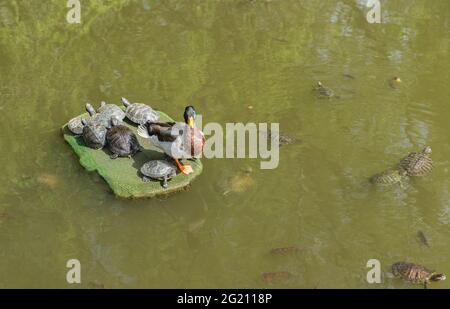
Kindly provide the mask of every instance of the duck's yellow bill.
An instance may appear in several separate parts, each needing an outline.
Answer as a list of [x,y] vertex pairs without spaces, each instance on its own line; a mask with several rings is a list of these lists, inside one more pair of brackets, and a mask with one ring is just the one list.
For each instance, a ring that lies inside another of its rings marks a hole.
[[188,125],[190,128],[194,128],[195,122],[193,117],[189,117],[188,120]]

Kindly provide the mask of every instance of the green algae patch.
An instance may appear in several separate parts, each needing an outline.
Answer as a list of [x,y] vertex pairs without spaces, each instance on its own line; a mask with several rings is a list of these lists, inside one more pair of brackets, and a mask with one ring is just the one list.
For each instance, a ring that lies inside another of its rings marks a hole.
[[[194,179],[202,173],[203,165],[199,159],[195,161],[185,160],[184,163],[191,165],[194,172],[187,176],[181,173],[168,182],[168,186],[165,190],[159,181],[143,182],[140,169],[143,164],[151,160],[166,158],[164,153],[149,141],[137,135],[137,126],[129,122],[125,119],[124,124],[132,129],[137,136],[143,150],[131,158],[118,158],[114,160],[110,158],[110,151],[106,148],[98,150],[92,149],[86,146],[81,136],[76,136],[70,132],[66,123],[62,128],[63,136],[65,140],[72,148],[79,158],[79,162],[87,171],[96,172],[104,179],[117,197],[126,198],[139,198],[152,197],[170,194],[186,189]],[[169,116],[162,112],[159,112],[161,121],[173,121]],[[88,114],[81,115],[87,119]]]

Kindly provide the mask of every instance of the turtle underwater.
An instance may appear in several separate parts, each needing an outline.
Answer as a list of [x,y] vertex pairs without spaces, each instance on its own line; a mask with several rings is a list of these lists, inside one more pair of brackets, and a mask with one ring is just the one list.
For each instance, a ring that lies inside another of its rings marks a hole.
[[105,126],[95,121],[87,121],[83,119],[81,121],[84,127],[83,128],[82,136],[85,143],[88,147],[95,149],[100,149],[104,147],[106,143],[106,136],[107,130]]
[[271,141],[275,141],[278,140],[279,145],[288,145],[293,144],[296,142],[296,138],[292,137],[289,135],[283,132],[274,132],[270,130],[267,132],[267,136]]
[[400,161],[399,168],[403,169],[407,172],[408,176],[423,176],[431,172],[433,166],[433,162],[430,156],[432,152],[431,146],[427,146],[421,152],[417,153],[413,152]]
[[225,196],[231,193],[242,193],[246,191],[254,185],[255,181],[251,175],[252,171],[253,171],[251,167],[247,166],[240,171],[234,175],[226,179],[218,184],[218,188],[221,194]]
[[370,181],[374,184],[381,185],[389,185],[398,184],[402,187],[405,180],[407,180],[407,173],[405,170],[401,169],[389,169],[385,171],[375,175],[371,177]]
[[153,160],[146,163],[141,167],[140,171],[143,176],[143,181],[147,183],[151,179],[161,180],[161,185],[163,188],[167,188],[168,184],[167,185],[168,180],[169,180],[176,176],[177,168],[176,166],[170,163],[165,160]]
[[141,103],[130,103],[126,98],[122,97],[121,100],[123,104],[126,108],[125,113],[127,118],[133,122],[140,125],[144,124],[148,122],[157,122],[159,119],[159,114],[155,111],[149,106],[145,104]]
[[406,281],[416,284],[423,284],[425,289],[430,282],[438,281],[442,281],[446,279],[445,274],[439,273],[434,272],[436,271],[431,271],[421,265],[412,263],[404,262],[397,262],[392,265],[392,272],[395,277],[399,277]]
[[119,157],[128,157],[130,158],[139,151],[140,151],[141,147],[136,136],[130,128],[126,126],[120,124],[121,120],[115,117],[111,117],[111,128],[107,132],[106,136],[106,140],[108,147],[112,154],[110,159],[115,159]]

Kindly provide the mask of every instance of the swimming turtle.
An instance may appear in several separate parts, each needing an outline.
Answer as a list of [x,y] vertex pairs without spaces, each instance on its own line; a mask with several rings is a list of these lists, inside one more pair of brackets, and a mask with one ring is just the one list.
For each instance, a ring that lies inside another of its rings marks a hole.
[[100,106],[97,111],[98,113],[103,114],[108,118],[112,118],[113,117],[119,119],[121,122],[125,117],[126,115],[124,111],[118,106],[114,104],[108,104],[104,101],[102,101]]
[[274,132],[269,130],[267,134],[269,139],[273,141],[278,140],[279,145],[287,145],[292,144],[296,142],[296,139],[293,137],[283,132]]
[[141,147],[136,136],[130,128],[124,125],[121,125],[121,119],[112,116],[111,121],[111,128],[107,130],[106,139],[109,150],[112,152],[111,159],[115,159],[119,157],[128,157],[130,158],[139,151],[140,151]]
[[330,98],[334,96],[336,96],[335,95],[334,91],[327,87],[322,84],[322,82],[318,81],[315,90],[316,88],[319,97]]
[[102,149],[106,142],[106,136],[107,130],[105,126],[98,122],[94,121],[87,121],[84,119],[82,119],[83,129],[82,135],[85,143],[88,147],[95,149]]
[[84,126],[82,123],[82,117],[80,116],[76,116],[78,117],[73,118],[68,122],[67,126],[70,131],[77,136],[82,135]]
[[407,173],[405,170],[401,169],[389,169],[385,171],[375,175],[370,179],[372,183],[379,185],[387,185],[400,184],[401,188],[403,186],[403,182],[407,179]]
[[392,272],[394,276],[399,277],[406,281],[417,284],[424,284],[424,288],[427,288],[427,284],[433,281],[441,281],[446,279],[446,275],[442,273],[438,273],[429,270],[423,266],[418,264],[411,263],[405,262],[397,262],[392,265]]
[[141,167],[140,171],[143,176],[143,181],[147,183],[151,179],[161,180],[162,182],[161,184],[163,188],[167,188],[167,181],[176,176],[177,168],[174,164],[172,164],[165,160],[153,160],[146,163]]
[[157,112],[153,110],[150,106],[142,103],[135,103],[131,104],[128,100],[122,97],[121,99],[123,104],[126,108],[125,113],[127,118],[133,122],[139,124],[144,124],[148,122],[156,122],[159,120],[159,116]]
[[253,186],[255,181],[251,175],[252,169],[249,165],[237,173],[218,184],[219,189],[222,195],[227,195],[230,193],[242,193],[246,191]]
[[388,83],[389,83],[389,86],[394,89],[398,89],[398,88],[400,85],[402,81],[399,77],[395,76],[396,77],[391,78]]
[[399,162],[399,167],[403,169],[407,172],[408,176],[423,176],[431,172],[433,166],[433,162],[430,156],[432,152],[431,146],[427,146],[421,151],[423,152],[415,153],[416,152],[411,153]]

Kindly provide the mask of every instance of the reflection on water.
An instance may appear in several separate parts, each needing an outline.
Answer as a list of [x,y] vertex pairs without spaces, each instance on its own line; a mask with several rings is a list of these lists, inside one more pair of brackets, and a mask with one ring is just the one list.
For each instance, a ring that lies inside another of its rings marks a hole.
[[[281,287],[366,287],[366,260],[379,259],[385,272],[396,261],[407,259],[450,274],[448,227],[450,221],[448,120],[449,46],[448,26],[450,5],[447,1],[408,1],[382,2],[383,25],[366,23],[364,1],[182,1],[134,0],[83,2],[82,24],[70,25],[65,22],[66,6],[55,0],[42,3],[13,0],[0,2],[0,110],[5,114],[1,121],[0,240],[2,255],[0,287],[68,287],[65,277],[67,259],[76,258],[82,263],[82,287],[265,287],[263,273],[293,274]],[[281,130],[302,142],[280,148],[280,164],[276,170],[258,170],[259,160],[204,160],[204,172],[190,190],[168,198],[130,201],[116,199],[97,174],[85,172],[61,137],[60,126],[84,110],[84,103],[106,101],[119,104],[122,96],[151,105],[178,119],[186,104],[193,104],[207,122],[279,122]],[[392,166],[409,152],[418,150],[431,144],[436,168],[430,176],[411,180],[404,187],[376,188],[367,183],[371,176]],[[319,79],[339,96],[328,100],[319,99],[312,89]],[[293,256],[273,256],[272,248],[297,247],[301,252]],[[400,281],[386,279],[382,287],[407,287]],[[399,75],[403,82],[396,90],[389,86],[389,79]],[[235,178],[246,165],[253,168],[252,174]],[[419,229],[431,246],[427,247],[416,240]],[[229,187],[226,195],[216,186],[224,181]],[[433,287],[450,287],[445,280]]]

